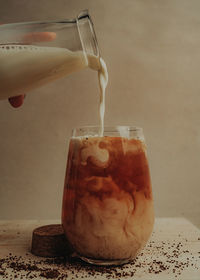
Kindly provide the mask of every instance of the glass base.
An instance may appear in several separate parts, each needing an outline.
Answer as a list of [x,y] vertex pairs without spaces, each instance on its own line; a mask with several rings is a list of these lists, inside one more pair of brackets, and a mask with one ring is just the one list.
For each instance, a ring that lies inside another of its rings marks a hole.
[[131,260],[129,259],[125,259],[109,260],[105,260],[99,259],[101,260],[89,258],[78,255],[76,256],[79,258],[85,262],[86,262],[93,265],[106,266],[113,266],[122,265],[127,263]]

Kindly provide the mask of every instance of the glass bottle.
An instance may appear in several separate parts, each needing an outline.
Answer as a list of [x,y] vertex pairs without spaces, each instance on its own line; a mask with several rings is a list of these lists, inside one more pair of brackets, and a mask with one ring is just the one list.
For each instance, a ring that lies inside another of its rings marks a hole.
[[99,50],[92,20],[87,11],[82,11],[77,18],[71,20],[53,21],[27,22],[12,24],[4,24],[0,26],[0,99],[5,99],[9,97],[24,93],[48,83],[54,80],[80,70],[84,68],[89,67],[95,70],[99,70]]
[[135,258],[147,242],[152,232],[154,221],[154,213],[152,191],[150,175],[143,133],[141,128],[125,126],[119,126],[115,127],[105,127],[103,138],[98,136],[99,127],[85,127],[74,129],[70,142],[64,188],[62,214],[62,222],[65,233],[68,240],[77,255],[83,260],[90,263],[98,265],[117,265],[126,263]]

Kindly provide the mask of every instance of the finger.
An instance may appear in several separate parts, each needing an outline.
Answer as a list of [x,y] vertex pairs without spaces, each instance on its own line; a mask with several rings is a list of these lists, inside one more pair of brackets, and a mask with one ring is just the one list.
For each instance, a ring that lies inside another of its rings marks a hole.
[[23,43],[41,42],[47,42],[55,40],[56,37],[56,33],[52,32],[32,32],[34,33],[29,33],[24,36],[22,42],[23,40]]
[[23,103],[24,101],[25,95],[18,95],[20,96],[11,97],[8,99],[10,104],[11,104],[12,107],[16,108],[20,107]]

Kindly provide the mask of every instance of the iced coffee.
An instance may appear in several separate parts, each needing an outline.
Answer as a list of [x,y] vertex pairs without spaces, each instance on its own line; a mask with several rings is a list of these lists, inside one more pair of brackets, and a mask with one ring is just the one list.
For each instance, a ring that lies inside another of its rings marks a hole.
[[151,234],[154,221],[154,214],[151,184],[145,144],[143,139],[137,136],[137,128],[134,128],[134,136],[131,135],[131,129],[129,129],[129,135],[121,136],[113,136],[112,132],[110,136],[99,137],[94,135],[78,136],[73,137],[70,142],[67,167],[64,190],[62,216],[62,222],[67,238],[77,254],[82,258],[92,263],[115,264],[123,263],[128,261],[136,256],[146,243]]

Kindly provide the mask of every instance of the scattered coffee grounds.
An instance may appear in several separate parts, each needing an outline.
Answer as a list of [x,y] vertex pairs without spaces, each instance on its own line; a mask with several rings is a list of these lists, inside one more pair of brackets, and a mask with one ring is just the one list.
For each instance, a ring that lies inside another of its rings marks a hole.
[[47,279],[57,279],[60,274],[58,270],[54,269],[50,270],[46,270],[42,272],[41,272],[39,276],[43,277]]
[[2,270],[0,270],[0,275],[4,275],[5,272]]
[[136,277],[140,275],[159,275],[161,279],[163,275],[173,275],[175,279],[179,279],[184,270],[191,269],[195,270],[200,273],[199,259],[200,255],[199,249],[195,254],[189,250],[187,245],[188,241],[184,237],[180,235],[178,241],[171,242],[167,241],[154,241],[153,237],[138,257],[129,263],[122,266],[112,266],[108,267],[102,266],[96,266],[85,263],[76,258],[65,257],[49,258],[35,258],[35,261],[30,253],[23,257],[10,254],[4,258],[0,259],[0,280],[24,280],[40,278],[41,279],[51,279],[64,280],[68,278],[72,280],[81,279],[94,279],[98,280],[105,279],[128,279]]

